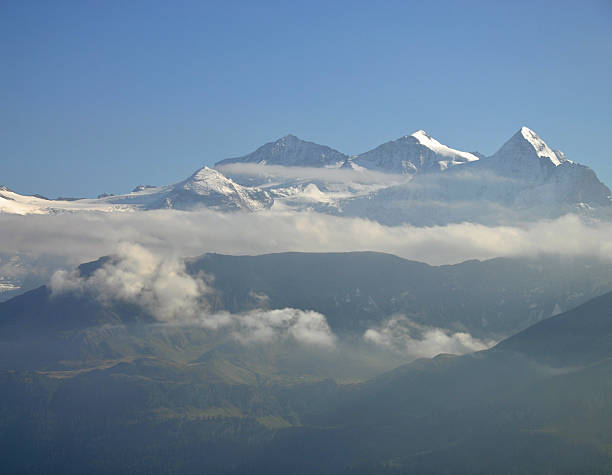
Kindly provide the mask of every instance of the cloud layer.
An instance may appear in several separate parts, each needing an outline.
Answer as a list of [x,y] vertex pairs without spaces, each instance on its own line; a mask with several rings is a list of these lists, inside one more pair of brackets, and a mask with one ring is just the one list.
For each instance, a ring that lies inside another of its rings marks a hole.
[[119,243],[132,242],[158,253],[194,256],[209,252],[233,254],[254,254],[289,251],[319,252],[370,251],[388,252],[402,257],[434,264],[454,263],[469,259],[483,259],[501,256],[533,256],[544,252],[572,256],[588,255],[612,259],[612,222],[587,222],[573,215],[516,226],[489,226],[467,223],[428,227],[398,226],[389,227],[365,219],[336,217],[310,212],[286,212],[270,211],[249,214],[243,213],[225,214],[204,210],[194,212],[166,211],[109,214],[87,213],[44,216],[0,215],[0,240],[4,255],[62,256],[72,265],[120,251]]
[[[51,283],[54,292],[77,291],[93,292],[100,299],[124,299],[142,306],[158,320],[166,324],[199,325],[212,331],[224,332],[243,344],[263,343],[284,340],[322,347],[333,347],[337,339],[330,329],[324,315],[298,309],[258,310],[243,314],[211,313],[207,298],[210,291],[206,276],[188,276],[181,258],[211,252],[234,254],[256,254],[287,251],[322,252],[379,251],[433,264],[453,263],[474,258],[480,259],[501,256],[533,256],[544,253],[572,256],[593,256],[612,259],[612,223],[601,221],[586,222],[574,215],[516,226],[488,226],[467,223],[427,227],[401,226],[390,227],[364,219],[337,217],[310,212],[219,213],[207,210],[193,212],[161,211],[110,214],[87,213],[33,216],[0,215],[0,238],[5,264],[12,255],[28,257],[19,261],[35,269],[74,265],[106,255],[117,255],[116,259],[85,280],[74,271],[60,270],[53,275]],[[410,357],[430,356],[442,352],[460,353],[482,349],[490,343],[476,340],[467,334],[450,332],[436,328],[417,328],[413,323],[394,316],[382,326],[370,329],[363,337],[369,342]],[[260,299],[264,308],[266,298],[263,294]]]

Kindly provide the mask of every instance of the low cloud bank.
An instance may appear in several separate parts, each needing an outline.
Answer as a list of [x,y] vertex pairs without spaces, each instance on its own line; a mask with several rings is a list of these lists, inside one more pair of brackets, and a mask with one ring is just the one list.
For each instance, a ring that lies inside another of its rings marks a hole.
[[501,256],[533,256],[544,253],[572,256],[593,256],[612,259],[612,223],[603,221],[586,222],[574,215],[515,226],[488,226],[470,223],[426,227],[402,226],[386,226],[366,219],[337,217],[310,212],[274,212],[224,214],[206,210],[192,212],[164,211],[108,214],[85,213],[45,216],[0,215],[0,240],[4,255],[61,256],[73,265],[105,255],[120,252],[119,242],[136,243],[158,254],[196,256],[208,252],[235,254],[255,254],[290,251],[315,252],[374,251],[391,253],[406,258],[434,264],[449,264],[471,259],[483,259]]
[[[489,226],[467,223],[425,227],[384,225],[364,219],[331,216],[312,212],[274,211],[224,214],[208,210],[192,211],[161,210],[130,213],[84,213],[49,215],[0,215],[1,264],[9,272],[23,276],[42,268],[55,270],[62,266],[70,267],[106,255],[118,256],[89,276],[84,278],[74,271],[58,270],[51,278],[52,292],[89,292],[102,302],[118,299],[138,304],[164,325],[195,325],[231,338],[244,345],[280,342],[294,342],[312,348],[336,348],[340,339],[333,334],[323,314],[298,309],[256,310],[240,314],[212,312],[209,304],[210,282],[206,275],[192,276],[186,273],[182,257],[212,252],[241,255],[289,251],[315,252],[378,251],[432,264],[449,264],[471,259],[483,259],[501,256],[517,257],[556,254],[567,256],[592,256],[604,259],[612,259],[612,222],[587,220],[572,215],[514,226]],[[479,340],[466,333],[455,333],[439,328],[419,326],[404,317],[394,316],[381,325],[370,329],[363,335],[362,344],[405,358],[428,357],[440,353],[463,353],[485,349],[493,343]],[[257,296],[265,307],[266,295]]]
[[363,340],[407,356],[417,358],[425,357],[429,358],[441,353],[464,354],[489,348],[496,342],[490,341],[485,341],[472,337],[469,333],[463,332],[452,333],[444,329],[420,325],[401,315],[394,315],[377,327],[368,329],[363,336]]

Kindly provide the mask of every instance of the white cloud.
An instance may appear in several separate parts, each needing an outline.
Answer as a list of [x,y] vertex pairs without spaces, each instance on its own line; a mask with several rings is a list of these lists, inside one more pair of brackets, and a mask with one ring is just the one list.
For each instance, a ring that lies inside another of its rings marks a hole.
[[62,256],[72,265],[120,251],[119,242],[136,243],[158,254],[193,256],[209,252],[236,254],[254,254],[289,251],[317,252],[372,251],[388,252],[405,258],[436,264],[454,263],[469,259],[482,259],[500,256],[530,256],[542,253],[555,253],[571,256],[589,255],[608,259],[612,257],[612,222],[586,222],[574,215],[515,226],[488,226],[470,223],[426,227],[402,226],[387,226],[365,219],[336,217],[310,212],[273,212],[224,214],[206,210],[196,212],[162,211],[110,214],[86,213],[44,216],[26,216],[0,215],[0,242],[4,255],[37,255]]
[[486,349],[492,346],[495,342],[476,339],[466,332],[459,332],[453,333],[440,328],[424,326],[416,323],[401,315],[394,315],[377,327],[368,329],[363,336],[366,341],[404,355],[415,358],[426,357],[432,357],[440,353],[463,354]]
[[58,271],[51,276],[50,286],[53,294],[68,292],[86,292],[94,294],[99,300],[122,300],[138,304],[159,320],[165,321],[194,318],[206,305],[205,297],[209,289],[202,279],[189,276],[185,271],[184,263],[181,259],[165,255],[157,255],[139,245],[120,242],[116,257],[99,268],[89,277],[81,277],[77,271]]
[[189,325],[200,326],[209,330],[228,332],[235,339],[243,344],[270,343],[290,338],[301,344],[320,347],[333,347],[336,339],[322,313],[289,308],[274,310],[255,310],[240,314],[224,312],[212,313],[206,298],[211,293],[203,275],[192,277],[186,273],[183,260],[173,256],[156,254],[138,245],[123,242],[119,247],[119,253],[89,275],[84,277],[77,271],[58,270],[52,277],[50,284],[52,295],[74,292],[86,293],[104,303],[108,303],[119,300],[137,304],[161,322],[176,325]]
[[362,184],[375,184],[388,185],[404,183],[411,177],[401,175],[363,169],[358,170],[337,168],[291,167],[279,165],[266,165],[251,163],[235,163],[226,165],[217,168],[224,174],[256,177],[270,181],[309,180],[323,181],[329,183]]
[[325,317],[320,313],[313,311],[306,311],[290,308],[275,310],[257,310],[234,316],[235,322],[234,337],[244,343],[267,343],[291,337],[296,341],[305,345],[323,347],[333,347],[336,339],[328,325]]

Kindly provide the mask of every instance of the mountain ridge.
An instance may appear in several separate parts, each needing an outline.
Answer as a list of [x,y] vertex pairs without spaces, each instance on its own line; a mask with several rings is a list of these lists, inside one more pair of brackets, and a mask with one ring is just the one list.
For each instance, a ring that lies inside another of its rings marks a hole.
[[299,139],[296,135],[289,134],[273,142],[269,142],[259,147],[255,151],[243,156],[234,158],[229,158],[216,162],[214,166],[219,167],[234,163],[252,163],[274,165],[297,166],[324,167],[339,167],[348,157],[348,156],[330,147]]
[[[0,212],[19,214],[45,214],[61,212],[90,211],[112,212],[163,209],[191,210],[204,207],[219,211],[260,211],[274,207],[299,211],[311,209],[319,212],[351,217],[367,218],[389,225],[412,224],[417,226],[469,222],[495,225],[554,218],[570,213],[608,216],[612,207],[612,192],[589,167],[567,159],[563,153],[550,147],[532,130],[523,126],[490,157],[456,150],[444,145],[423,130],[383,144],[363,154],[350,157],[329,147],[305,141],[291,134],[263,145],[250,154],[217,162],[217,168],[203,167],[181,182],[160,187],[138,186],[129,194],[77,200],[47,200],[41,197],[20,195],[5,188],[0,191]],[[381,173],[373,175],[367,185],[350,181],[359,180],[372,171]],[[254,179],[253,166],[262,175]],[[239,167],[226,171],[224,167]]]
[[436,171],[444,171],[450,167],[473,161],[480,160],[477,156],[467,152],[456,150],[442,144],[422,129],[413,133],[382,144],[369,151],[351,158],[347,166],[354,168],[362,167],[367,169],[413,175],[417,173]]

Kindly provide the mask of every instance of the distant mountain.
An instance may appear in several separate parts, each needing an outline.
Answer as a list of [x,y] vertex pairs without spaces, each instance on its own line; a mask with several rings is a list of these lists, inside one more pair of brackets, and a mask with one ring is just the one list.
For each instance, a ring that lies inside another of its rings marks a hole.
[[520,168],[521,163],[526,167],[530,167],[529,160],[537,159],[555,166],[558,166],[567,160],[563,153],[559,151],[553,151],[534,131],[523,125],[498,151],[494,156],[500,160],[513,161],[516,169]]
[[530,129],[523,127],[491,157],[469,161],[440,173],[419,174],[409,183],[387,187],[364,197],[348,198],[338,203],[343,215],[366,217],[391,225],[406,223],[417,225],[441,225],[454,222],[477,222],[485,224],[511,224],[522,221],[557,217],[572,212],[587,214],[599,208],[609,210],[612,203],[612,191],[601,182],[590,168],[567,160],[561,152],[553,150]]
[[346,167],[357,168],[362,167],[368,169],[392,173],[408,174],[413,175],[419,173],[433,171],[443,171],[451,167],[465,163],[479,160],[479,157],[471,153],[464,152],[447,147],[436,140],[424,131],[420,130],[414,133],[383,144],[370,151],[352,158],[347,162]]
[[483,175],[488,172],[517,184],[508,188],[509,194],[495,194],[491,198],[509,205],[527,206],[540,205],[560,206],[565,205],[610,206],[612,193],[608,187],[601,182],[589,167],[567,160],[562,152],[553,150],[534,132],[526,127],[522,128],[504,144],[491,158],[466,166],[464,172]]
[[[558,257],[495,259],[484,261],[469,261],[455,265],[435,266],[403,259],[392,255],[370,252],[346,253],[286,253],[255,256],[233,256],[210,254],[187,261],[187,271],[194,276],[203,273],[210,278],[207,300],[213,312],[227,311],[237,314],[255,309],[274,309],[293,308],[316,311],[324,315],[332,330],[340,336],[361,337],[366,330],[381,324],[392,315],[402,314],[417,324],[445,329],[454,332],[467,332],[478,338],[497,341],[551,315],[564,311],[612,289],[612,263],[595,259],[562,259]],[[125,301],[100,300],[86,293],[67,293],[53,296],[47,287],[43,286],[0,304],[0,341],[46,334],[57,334],[99,326],[131,325],[156,321],[147,310]],[[79,266],[79,273],[86,278],[110,260],[103,259]]]
[[420,130],[412,134],[383,144],[368,152],[351,157],[325,146],[303,141],[292,135],[264,145],[252,153],[242,157],[222,160],[214,165],[221,169],[226,165],[242,163],[307,167],[317,167],[353,169],[366,169],[389,173],[413,175],[419,172],[442,171],[459,164],[479,160],[480,155],[455,150],[440,143],[424,131]]
[[236,183],[218,171],[210,168],[204,167],[196,172],[188,179],[173,186],[166,192],[160,193],[160,198],[148,204],[147,209],[169,208],[174,209],[192,209],[196,207],[205,207],[222,211],[230,211],[241,210],[254,211],[268,208],[273,205],[273,200],[267,192],[256,188],[245,187]]
[[274,201],[268,192],[258,188],[243,186],[231,180],[218,171],[204,166],[187,179],[176,184],[158,187],[148,186],[138,186],[130,193],[123,195],[108,195],[95,199],[61,200],[48,200],[33,196],[20,195],[5,188],[0,191],[0,212],[19,214],[45,214],[63,212],[93,211],[112,212],[164,209],[190,210],[204,207],[224,212],[237,211],[257,211],[271,207]]
[[229,164],[244,163],[249,163],[265,165],[277,165],[307,167],[331,167],[336,168],[341,166],[346,160],[348,156],[329,147],[310,142],[304,141],[293,135],[288,135],[276,141],[268,143],[260,147],[253,152],[244,156],[236,158],[230,158],[216,162],[215,167],[222,167]]
[[366,153],[351,157],[328,147],[301,140],[293,135],[289,135],[274,142],[267,143],[252,153],[242,157],[227,159],[217,162],[214,166],[222,168],[228,164],[245,163],[253,163],[263,165],[276,165],[310,167],[338,167],[358,169],[363,168],[390,173],[414,174],[420,171],[440,171],[459,164],[477,160],[480,158],[473,154],[452,149],[440,143],[424,131],[420,130],[415,133],[381,145]]
[[197,171],[188,179],[172,185],[157,187],[141,186],[124,195],[101,195],[98,199],[50,200],[35,196],[23,196],[4,188],[0,189],[0,212],[23,214],[86,211],[110,212],[161,209],[189,210],[204,207],[224,212],[240,210],[255,211],[269,208],[276,202],[279,208],[300,211],[307,209],[330,214],[371,219],[387,225],[411,224],[419,226],[466,222],[475,222],[489,225],[512,224],[575,213],[587,216],[609,218],[612,213],[612,193],[590,168],[567,159],[563,153],[550,147],[532,130],[522,127],[491,157],[456,150],[440,143],[422,130],[387,143],[361,155],[350,157],[328,147],[300,140],[292,134],[264,145],[251,154],[218,162],[217,169],[205,167]]
[[573,307],[589,299],[612,289],[612,263],[595,259],[565,259],[558,257],[522,258],[500,258],[483,261],[468,261],[454,265],[432,266],[386,254],[371,252],[350,252],[346,253],[283,253],[254,256],[234,256],[208,254],[188,262],[188,270],[195,275],[200,271],[213,276],[217,309],[239,312],[262,306],[261,296],[265,296],[263,303],[268,309],[289,307],[315,310],[325,315],[334,332],[359,334],[393,314],[403,314],[420,324],[468,332],[476,336],[498,340],[547,317]]

